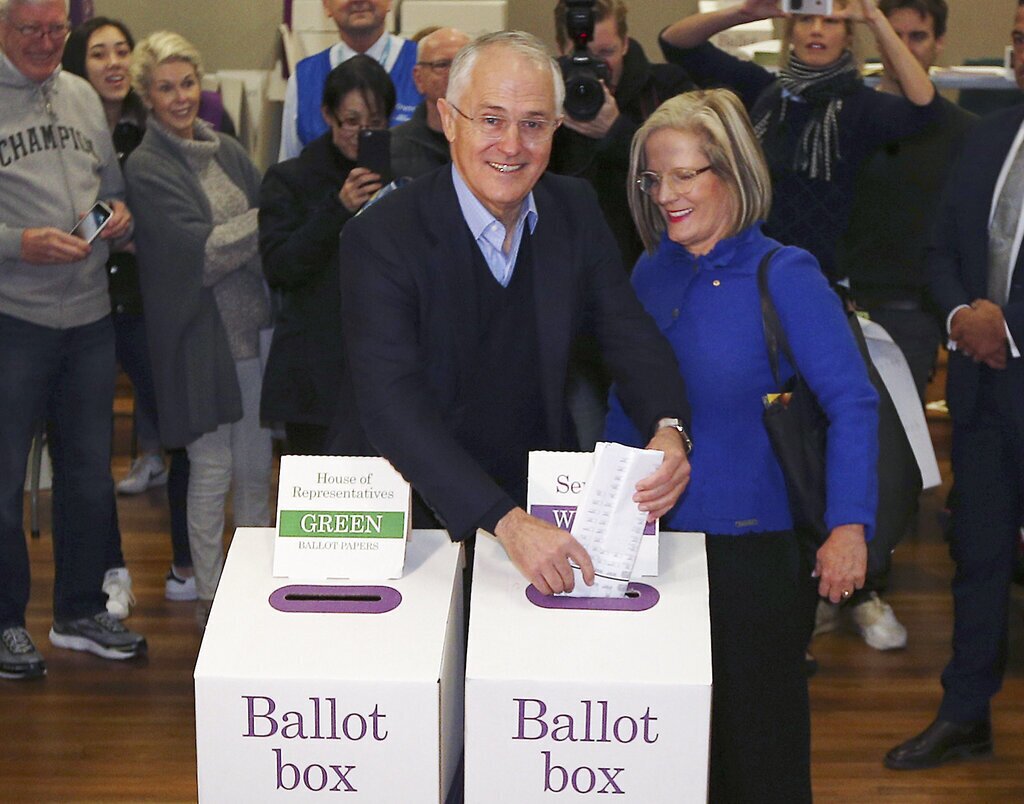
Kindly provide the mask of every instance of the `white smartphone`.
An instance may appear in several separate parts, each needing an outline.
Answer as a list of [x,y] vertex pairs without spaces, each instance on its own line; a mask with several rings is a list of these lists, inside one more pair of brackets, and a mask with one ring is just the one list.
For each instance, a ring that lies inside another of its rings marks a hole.
[[107,225],[113,213],[112,209],[102,201],[97,201],[87,214],[77,223],[70,233],[85,240],[87,243],[91,243]]
[[784,12],[789,13],[809,15],[823,15],[828,16],[833,14],[833,0],[782,0],[781,8]]

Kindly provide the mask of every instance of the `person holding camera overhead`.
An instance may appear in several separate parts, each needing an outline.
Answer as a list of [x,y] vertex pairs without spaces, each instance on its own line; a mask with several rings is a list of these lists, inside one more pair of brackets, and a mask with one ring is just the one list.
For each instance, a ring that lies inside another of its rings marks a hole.
[[262,377],[258,332],[270,324],[270,305],[257,250],[257,196],[262,176],[241,145],[199,118],[202,64],[198,51],[180,35],[161,30],[137,44],[133,55],[132,84],[150,111],[145,136],[126,163],[127,192],[137,210],[136,244],[162,441],[169,448],[186,447],[190,464],[187,499],[188,532],[198,599],[196,617],[204,628],[223,565],[223,538],[227,492],[234,485],[233,510],[235,526],[263,526],[270,523],[269,495],[272,454],[270,431],[259,424],[259,400]]
[[[927,73],[899,37],[874,0],[835,0],[832,15],[784,14],[778,0],[747,0],[719,11],[689,16],[666,27],[659,38],[666,60],[684,67],[700,86],[725,86],[737,92],[748,110],[769,164],[775,201],[764,232],[782,243],[799,246],[813,253],[830,281],[843,280],[836,268],[836,248],[851,212],[855,177],[860,166],[880,145],[916,134],[941,119],[941,104]],[[778,76],[755,63],[745,62],[714,47],[707,40],[715,34],[739,24],[783,16],[782,66]],[[867,25],[903,91],[903,97],[873,91],[862,82],[852,49],[855,22]]]
[[[345,225],[382,186],[381,176],[356,164],[361,130],[386,128],[395,104],[396,91],[386,71],[372,58],[358,54],[330,71],[323,89],[322,114],[330,130],[311,142],[297,158],[279,163],[268,170],[260,190],[259,209],[260,250],[265,276],[271,288],[281,292],[282,302],[267,363],[261,398],[261,419],[285,422],[286,452],[293,454],[324,454],[327,431],[338,404],[340,384],[349,382],[341,333],[338,256],[338,236]],[[351,429],[357,444],[362,439],[356,411],[350,406],[347,415],[338,416],[337,426]],[[341,393],[342,400],[351,400],[351,390]]]
[[[553,172],[585,178],[595,188],[604,215],[617,240],[625,268],[630,271],[644,248],[630,217],[626,190],[630,145],[634,132],[662,102],[675,95],[693,89],[695,85],[684,69],[676,65],[650,63],[639,43],[628,36],[626,4],[621,0],[559,0],[554,12],[556,39],[564,72],[569,60],[582,44],[581,36],[589,26],[594,31],[584,51],[593,61],[585,76],[600,83],[601,92],[589,107],[581,109],[571,96],[566,100],[566,118],[554,137],[551,164]],[[577,8],[583,12],[588,25],[582,28],[576,22]]]

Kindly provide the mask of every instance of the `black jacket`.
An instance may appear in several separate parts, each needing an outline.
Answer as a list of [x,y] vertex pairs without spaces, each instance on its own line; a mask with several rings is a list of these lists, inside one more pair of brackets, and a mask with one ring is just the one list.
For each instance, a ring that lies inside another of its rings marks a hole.
[[[449,167],[442,167],[386,197],[346,226],[341,235],[343,327],[360,416],[371,443],[423,496],[454,539],[462,539],[515,504],[506,490],[498,486],[454,434],[470,407],[487,406],[490,388],[475,386],[477,346],[481,336],[473,271],[475,245],[460,208]],[[671,348],[639,303],[623,269],[591,188],[579,180],[547,174],[533,188],[538,217],[531,241],[539,366],[547,432],[554,450],[566,444],[565,420],[567,367],[573,342],[585,332],[594,336],[617,384],[620,398],[641,432],[652,432],[660,416],[689,417],[684,385]],[[333,452],[352,454],[345,444],[335,440]]]
[[678,94],[694,89],[695,85],[684,68],[675,65],[650,63],[639,43],[630,38],[621,80],[615,92],[615,99],[621,115],[601,141],[586,137],[563,126],[556,132],[550,167],[553,172],[585,178],[594,186],[602,209],[619,245],[624,266],[630,271],[644,248],[628,211],[627,188],[630,147],[634,133],[661,103]]
[[282,301],[264,378],[261,400],[261,418],[267,421],[328,425],[335,411],[339,382],[347,375],[342,344],[338,268],[338,235],[352,216],[337,196],[354,163],[346,159],[335,147],[328,133],[311,142],[298,157],[277,164],[268,170],[259,192],[259,244],[265,278]]
[[391,130],[391,166],[393,176],[416,178],[438,167],[451,161],[449,144],[444,134],[430,129],[427,124],[425,102],[417,106],[411,119],[403,123]]

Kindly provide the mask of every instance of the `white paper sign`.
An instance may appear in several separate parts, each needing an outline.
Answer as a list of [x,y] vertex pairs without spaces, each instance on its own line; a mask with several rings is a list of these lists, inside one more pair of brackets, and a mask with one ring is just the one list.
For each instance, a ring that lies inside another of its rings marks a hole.
[[356,578],[370,580],[401,578],[403,570],[406,544],[410,526],[411,487],[385,459],[368,457],[306,456],[286,455],[281,457],[277,522],[273,569],[274,576],[305,579]]
[[[534,451],[529,455],[527,509],[531,515],[550,522],[565,530],[572,531],[578,505],[582,499],[597,453],[574,452]],[[659,575],[659,522],[653,522],[646,526],[631,578],[637,579]],[[597,450],[602,449],[604,443],[597,443]]]

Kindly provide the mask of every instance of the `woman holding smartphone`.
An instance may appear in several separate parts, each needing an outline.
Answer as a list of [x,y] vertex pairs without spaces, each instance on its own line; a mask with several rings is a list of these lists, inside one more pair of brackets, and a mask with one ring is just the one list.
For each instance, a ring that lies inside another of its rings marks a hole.
[[[738,94],[749,112],[769,164],[775,201],[764,232],[785,244],[800,246],[815,255],[829,280],[837,281],[835,250],[851,211],[855,176],[862,162],[881,145],[915,134],[940,118],[940,107],[928,75],[901,40],[873,0],[835,0],[832,15],[783,14],[778,0],[746,0],[723,10],[686,17],[663,29],[659,40],[667,61],[683,66],[700,86],[725,86]],[[707,42],[712,35],[742,23],[783,16],[782,65],[777,76],[759,65],[733,57]],[[867,26],[895,72],[905,97],[876,92],[863,84],[853,52],[854,26],[859,22]]]
[[360,132],[385,129],[395,104],[395,90],[389,76],[376,60],[359,54],[334,68],[325,81],[321,111],[330,131],[308,144],[299,156],[270,167],[260,189],[259,218],[260,248],[265,276],[270,286],[281,293],[282,302],[264,380],[261,405],[262,420],[285,422],[286,450],[293,454],[324,454],[329,425],[335,420],[347,452],[359,451],[363,440],[356,415],[338,411],[339,392],[347,373],[341,333],[338,238],[342,228],[382,186],[382,176],[358,164]]
[[157,32],[138,44],[133,53],[132,84],[150,112],[144,138],[126,163],[126,181],[132,205],[143,213],[136,216],[136,242],[163,443],[170,447],[186,447],[190,463],[187,500],[189,537],[198,598],[197,620],[204,627],[223,564],[223,537],[227,492],[232,487],[235,526],[264,526],[270,523],[269,492],[272,457],[270,432],[259,424],[259,400],[262,375],[259,348],[259,331],[270,325],[270,305],[257,250],[257,196],[261,176],[238,141],[219,133],[198,117],[203,63],[197,50],[177,33]]

